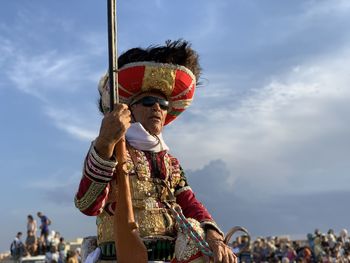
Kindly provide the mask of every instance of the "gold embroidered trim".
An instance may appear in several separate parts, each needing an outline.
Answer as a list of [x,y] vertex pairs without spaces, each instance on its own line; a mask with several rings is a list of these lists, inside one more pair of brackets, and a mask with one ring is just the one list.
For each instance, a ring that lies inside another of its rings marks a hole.
[[[181,262],[189,260],[192,256],[196,255],[199,251],[198,247],[197,246],[196,241],[188,236],[188,234],[183,232],[182,228],[178,229],[178,233],[175,245],[175,256],[177,260]],[[203,239],[205,234],[203,229],[200,227],[200,223],[196,220],[192,218],[188,218],[188,221],[197,233],[199,234]],[[204,263],[206,261],[196,261],[196,259],[193,261],[189,261],[192,262],[202,262]]]
[[158,90],[164,94],[168,97],[171,95],[175,84],[176,70],[174,69],[164,67],[154,66],[145,66],[144,78],[143,79],[142,90],[143,92],[151,90],[156,88]]
[[182,100],[174,101],[171,103],[171,107],[177,109],[185,108],[189,107],[192,102],[192,99],[188,99],[186,100]]
[[98,245],[102,243],[107,242],[114,241],[114,218],[113,216],[109,216],[104,210],[99,216],[98,214],[96,221],[97,227]]
[[142,237],[160,235],[160,236],[164,235],[168,235],[173,236],[175,232],[175,223],[171,215],[170,211],[164,208],[158,208],[156,209],[150,209],[146,210],[136,211],[136,217],[138,218],[138,222],[140,235]]
[[[133,208],[136,222],[139,226],[140,237],[157,236],[175,236],[175,222],[169,210],[160,205],[162,201],[166,201],[170,202],[171,195],[168,194],[169,190],[174,191],[174,185],[169,181],[175,177],[180,178],[179,172],[173,168],[171,157],[166,153],[164,160],[166,173],[166,177],[165,181],[168,187],[164,183],[164,181],[158,178],[152,178],[146,155],[141,151],[128,147],[126,164],[129,177]],[[113,241],[113,216],[109,216],[105,210],[98,217],[98,242],[101,243],[109,241]],[[110,183],[111,188],[108,197],[107,204],[116,200],[111,196],[115,194],[116,187],[114,179]],[[118,204],[116,206],[118,210]]]
[[75,205],[79,210],[83,211],[90,207],[93,202],[95,201],[97,196],[106,188],[106,184],[102,184],[94,182],[93,181],[88,190],[82,198],[78,200],[76,196],[75,197],[74,202],[75,200]]
[[164,161],[166,173],[165,182],[168,183],[170,176],[172,173],[171,159],[170,158],[168,154],[167,153],[164,157]]
[[163,63],[148,61],[140,61],[142,62],[137,62],[129,63],[119,69],[119,71],[132,67],[142,66],[151,67],[156,67],[167,68],[173,70],[179,70],[184,72],[188,74],[194,81],[195,83],[196,78],[192,71],[184,66],[175,64]]

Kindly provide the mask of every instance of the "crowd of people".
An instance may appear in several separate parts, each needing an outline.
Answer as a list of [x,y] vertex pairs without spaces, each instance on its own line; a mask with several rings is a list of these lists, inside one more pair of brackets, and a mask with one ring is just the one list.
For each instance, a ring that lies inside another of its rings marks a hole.
[[239,253],[239,258],[241,263],[263,263],[267,262],[276,263],[350,263],[350,239],[346,229],[341,230],[337,236],[332,229],[329,229],[327,233],[321,233],[317,228],[313,234],[309,233],[304,240],[296,240],[292,241],[288,238],[274,237],[269,237],[265,238],[261,237],[255,239],[254,241],[250,242],[248,236],[240,236],[234,241],[233,245]]
[[[307,234],[305,240],[291,240],[287,238],[279,237],[259,237],[252,241],[245,235],[237,237],[232,244],[233,251],[237,253],[241,263],[339,263],[350,263],[350,238],[346,229],[341,230],[338,235],[330,228],[325,234],[317,229],[312,233]],[[23,232],[18,232],[10,247],[12,258],[19,263],[25,256],[33,256],[44,255],[46,263],[81,263],[81,257],[80,248],[74,250],[68,250],[64,238],[59,233],[48,229],[52,222],[49,218],[40,212],[37,215],[40,221],[39,229],[36,221],[31,214],[27,216],[27,235],[23,243]],[[40,234],[36,235],[38,230],[40,230]]]
[[[17,262],[21,262],[24,257],[45,255],[45,262],[50,263],[81,263],[80,247],[73,251],[68,250],[64,239],[60,234],[60,233],[53,230],[49,231],[49,227],[51,224],[51,220],[47,216],[38,211],[37,215],[40,221],[39,229],[38,228],[37,222],[32,215],[27,215],[27,235],[24,242],[23,240],[23,232],[18,232],[10,246],[11,257]],[[40,233],[38,236],[37,234],[38,229]]]

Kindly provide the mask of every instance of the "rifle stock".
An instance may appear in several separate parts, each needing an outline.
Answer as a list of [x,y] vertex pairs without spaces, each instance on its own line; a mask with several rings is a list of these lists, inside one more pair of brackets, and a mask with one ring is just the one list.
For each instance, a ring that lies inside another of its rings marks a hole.
[[125,137],[118,142],[116,147],[118,164],[117,169],[117,181],[116,210],[114,214],[114,234],[117,258],[118,263],[126,263],[131,262],[140,263],[144,263],[148,262],[147,257],[147,250],[139,235],[135,221],[132,204],[130,188],[128,175],[126,169],[126,148]]

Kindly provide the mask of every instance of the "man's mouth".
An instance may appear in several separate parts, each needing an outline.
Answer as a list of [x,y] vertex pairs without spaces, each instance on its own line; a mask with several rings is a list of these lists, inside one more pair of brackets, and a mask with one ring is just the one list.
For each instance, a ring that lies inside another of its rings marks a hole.
[[159,116],[153,115],[155,116],[151,116],[150,119],[153,120],[160,121],[161,119],[161,117]]

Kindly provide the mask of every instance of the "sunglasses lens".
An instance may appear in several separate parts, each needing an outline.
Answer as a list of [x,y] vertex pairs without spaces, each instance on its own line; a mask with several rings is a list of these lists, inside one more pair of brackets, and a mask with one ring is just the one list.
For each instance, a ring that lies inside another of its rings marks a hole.
[[141,104],[142,102],[143,106],[150,107],[154,105],[157,101],[156,102],[156,98],[152,97],[145,97],[141,99]]
[[169,106],[169,102],[167,100],[160,98],[149,96],[145,96],[147,97],[144,97],[136,103],[142,103],[143,106],[147,107],[151,107],[156,103],[158,103],[161,109],[166,110],[168,110]]

